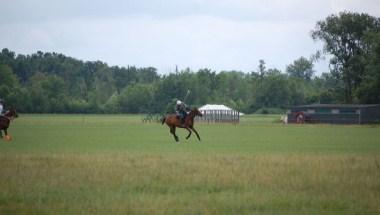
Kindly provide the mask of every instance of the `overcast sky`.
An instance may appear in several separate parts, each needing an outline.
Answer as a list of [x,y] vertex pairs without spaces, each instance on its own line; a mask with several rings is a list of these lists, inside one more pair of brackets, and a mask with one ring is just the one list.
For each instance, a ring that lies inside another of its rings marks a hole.
[[[110,65],[126,66],[131,65],[139,67],[154,66],[162,74],[174,71],[176,64],[180,70],[189,67],[195,71],[201,68],[209,68],[216,71],[225,70],[236,70],[247,72],[257,70],[259,59],[265,60],[268,68],[276,68],[284,71],[287,65],[302,56],[309,57],[318,50],[322,48],[322,44],[312,40],[310,33],[314,28],[317,21],[325,19],[329,15],[344,11],[364,12],[380,18],[380,0],[264,0],[153,0],[61,0],[0,0],[0,49],[7,48],[19,54],[30,54],[39,51],[60,53],[86,61],[100,60]],[[315,66],[318,73],[328,71],[327,62],[322,61]]]

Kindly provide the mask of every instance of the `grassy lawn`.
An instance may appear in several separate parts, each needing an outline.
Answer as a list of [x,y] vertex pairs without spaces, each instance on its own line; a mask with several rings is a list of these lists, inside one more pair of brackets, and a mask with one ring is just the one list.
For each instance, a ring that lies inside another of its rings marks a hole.
[[380,126],[334,125],[285,125],[278,123],[280,117],[276,115],[254,115],[244,116],[239,125],[223,124],[205,124],[195,125],[203,141],[198,141],[194,135],[188,140],[184,139],[188,132],[179,129],[180,144],[175,143],[166,126],[154,123],[141,123],[142,116],[132,115],[23,115],[13,122],[9,131],[14,138],[10,143],[0,139],[0,214],[198,214],[380,214]]

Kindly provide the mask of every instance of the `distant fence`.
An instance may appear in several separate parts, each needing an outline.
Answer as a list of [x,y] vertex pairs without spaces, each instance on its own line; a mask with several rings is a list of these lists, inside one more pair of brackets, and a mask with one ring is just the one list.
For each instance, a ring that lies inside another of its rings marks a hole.
[[240,119],[240,116],[238,111],[234,110],[203,110],[199,111],[203,114],[203,117],[197,117],[194,119],[198,122],[211,123],[239,123]]
[[142,119],[142,122],[146,123],[150,123],[154,122],[157,123],[161,122],[161,120],[163,116],[163,114],[149,114],[145,115]]

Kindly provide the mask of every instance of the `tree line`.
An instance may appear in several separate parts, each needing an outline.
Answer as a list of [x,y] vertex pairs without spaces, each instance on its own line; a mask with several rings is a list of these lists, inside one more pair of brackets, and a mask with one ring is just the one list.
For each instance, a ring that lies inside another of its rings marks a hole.
[[[20,112],[35,113],[154,113],[173,112],[174,100],[183,98],[188,90],[192,91],[185,102],[197,106],[209,103],[225,104],[245,113],[251,113],[272,108],[283,109],[289,106],[314,103],[380,103],[380,19],[366,14],[343,12],[336,15],[331,15],[324,20],[318,22],[311,35],[314,40],[321,40],[324,44],[324,51],[310,58],[301,57],[290,63],[284,72],[274,68],[267,68],[265,61],[260,60],[256,69],[250,72],[232,71],[216,71],[206,68],[195,71],[188,68],[160,76],[154,67],[141,68],[133,66],[124,67],[110,66],[100,61],[83,61],[57,53],[44,53],[40,51],[30,55],[17,54],[4,47],[0,54],[0,97],[4,99],[7,105],[16,107]],[[316,76],[313,64],[323,54],[331,55],[329,71]]]

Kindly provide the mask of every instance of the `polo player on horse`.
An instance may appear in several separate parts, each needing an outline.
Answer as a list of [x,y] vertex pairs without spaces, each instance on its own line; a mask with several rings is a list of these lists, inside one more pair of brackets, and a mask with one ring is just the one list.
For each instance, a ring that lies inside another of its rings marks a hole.
[[174,138],[178,143],[179,139],[175,132],[176,131],[176,127],[186,129],[189,133],[186,138],[187,139],[191,136],[192,132],[193,131],[196,135],[199,141],[201,140],[199,135],[197,131],[195,130],[194,125],[194,118],[197,116],[202,116],[202,113],[196,108],[194,108],[190,110],[185,103],[179,100],[177,100],[175,107],[175,114],[168,114],[162,118],[162,124],[166,123],[170,129],[170,132],[173,136]]
[[3,114],[4,106],[3,107],[4,101],[0,99],[0,138],[3,138],[2,131],[2,130],[4,131],[6,140],[10,140],[12,138],[8,134],[7,130],[11,121],[15,118],[19,116],[18,115],[13,107],[8,110]]
[[175,110],[176,114],[179,118],[183,127],[184,123],[185,125],[185,121],[187,114],[187,112],[190,111],[190,110],[185,103],[179,100],[178,99],[175,106]]

